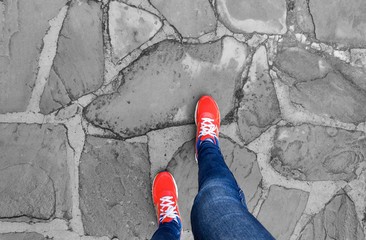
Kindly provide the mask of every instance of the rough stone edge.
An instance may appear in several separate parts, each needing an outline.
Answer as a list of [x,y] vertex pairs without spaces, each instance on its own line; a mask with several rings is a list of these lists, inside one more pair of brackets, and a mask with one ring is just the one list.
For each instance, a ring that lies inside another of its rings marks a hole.
[[55,58],[57,49],[58,38],[68,11],[70,1],[64,7],[62,7],[57,16],[49,21],[50,26],[46,34],[43,39],[43,48],[40,55],[38,65],[38,70],[35,85],[33,89],[31,98],[28,106],[26,112],[40,112],[40,103],[42,95],[49,77],[54,58]]

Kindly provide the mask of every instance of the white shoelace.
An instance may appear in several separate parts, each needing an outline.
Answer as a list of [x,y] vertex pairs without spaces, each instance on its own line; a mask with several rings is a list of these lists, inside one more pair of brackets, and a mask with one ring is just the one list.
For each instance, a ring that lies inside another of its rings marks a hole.
[[214,119],[208,118],[202,118],[202,121],[200,129],[201,129],[199,137],[207,135],[209,135],[213,137],[217,137],[216,134],[215,130],[216,132],[217,126],[213,123],[214,121]]
[[178,217],[177,207],[174,201],[170,200],[174,197],[170,196],[165,196],[161,198],[160,199],[161,203],[160,204],[161,207],[160,212],[159,222],[161,222],[166,218],[171,218],[178,222],[177,218]]

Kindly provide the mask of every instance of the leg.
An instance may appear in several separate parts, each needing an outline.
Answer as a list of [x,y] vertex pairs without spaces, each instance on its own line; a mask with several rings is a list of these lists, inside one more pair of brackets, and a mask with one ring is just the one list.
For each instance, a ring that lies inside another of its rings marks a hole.
[[152,240],[178,240],[180,239],[181,227],[173,221],[161,224],[160,225],[159,227],[152,237]]
[[237,183],[233,175],[225,163],[218,145],[208,141],[203,141],[198,150],[199,178],[199,192],[195,199],[191,215],[192,231],[196,239],[213,239],[217,240],[224,239],[274,239],[271,235],[259,222],[259,221],[250,214],[246,206],[244,196]]

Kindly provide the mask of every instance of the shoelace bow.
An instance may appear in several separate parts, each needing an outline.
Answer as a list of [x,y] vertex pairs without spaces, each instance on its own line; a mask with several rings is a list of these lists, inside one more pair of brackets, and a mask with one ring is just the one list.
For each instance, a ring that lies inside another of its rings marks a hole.
[[213,137],[216,137],[216,132],[217,126],[213,123],[214,121],[214,119],[208,118],[202,118],[202,121],[200,129],[201,129],[199,137],[207,135],[209,135]]
[[165,218],[169,218],[173,219],[177,222],[178,222],[177,218],[178,216],[177,207],[174,201],[170,200],[174,197],[170,196],[165,196],[161,198],[160,199],[161,203],[160,204],[161,207],[160,212],[159,222],[162,222]]

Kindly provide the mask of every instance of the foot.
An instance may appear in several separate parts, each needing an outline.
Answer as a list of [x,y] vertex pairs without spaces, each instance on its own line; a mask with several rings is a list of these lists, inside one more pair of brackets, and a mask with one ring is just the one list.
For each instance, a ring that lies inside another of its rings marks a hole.
[[181,227],[181,219],[177,204],[178,200],[178,192],[176,184],[174,178],[169,172],[165,171],[157,174],[154,180],[152,189],[153,201],[155,207],[159,225],[163,223],[174,221]]
[[199,147],[203,141],[210,141],[218,146],[219,142],[219,138],[220,118],[220,114],[219,109],[217,104],[213,98],[209,96],[202,96],[197,103],[195,113],[195,120],[197,128],[195,149],[196,162],[197,160]]

